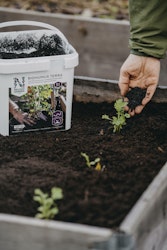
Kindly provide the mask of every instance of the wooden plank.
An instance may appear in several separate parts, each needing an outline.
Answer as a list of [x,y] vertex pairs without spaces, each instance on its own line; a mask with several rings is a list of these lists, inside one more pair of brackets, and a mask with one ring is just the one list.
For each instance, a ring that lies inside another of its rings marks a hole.
[[127,216],[120,226],[121,230],[134,236],[136,243],[136,250],[142,250],[155,249],[153,250],[167,249],[166,241],[167,237],[167,195],[166,197],[167,189],[167,162],[155,178],[150,185],[143,194],[131,211]]
[[[119,98],[121,98],[120,91],[118,85],[118,81],[101,79],[88,77],[75,77],[74,82],[74,100],[78,101],[79,103],[80,101],[87,102],[96,102],[94,103],[103,102],[112,102]],[[167,102],[167,87],[163,86],[165,87],[157,87],[156,91],[152,99],[154,101],[158,103],[163,102]]]
[[[75,74],[79,76],[84,76],[107,79],[118,80],[120,68],[129,53],[128,45],[129,31],[129,25],[128,21],[119,21],[107,19],[90,18],[86,18],[78,16],[67,15],[59,14],[43,13],[31,11],[19,10],[7,8],[0,8],[0,22],[16,20],[32,20],[44,22],[51,24],[55,26],[61,30],[80,55],[80,62],[79,66],[75,69]],[[161,62],[162,66],[161,69],[160,82],[159,80],[160,85],[167,86],[167,59],[163,59]]]
[[40,220],[32,218],[14,215],[0,214],[0,249],[3,250],[52,250],[89,250],[92,245],[93,247],[94,242],[103,241],[111,237],[112,233],[109,229],[83,225],[70,223],[60,222],[56,221]]

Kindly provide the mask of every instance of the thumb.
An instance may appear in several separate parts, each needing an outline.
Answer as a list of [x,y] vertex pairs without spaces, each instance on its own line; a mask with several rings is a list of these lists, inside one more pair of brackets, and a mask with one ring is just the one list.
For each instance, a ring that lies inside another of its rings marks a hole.
[[125,96],[129,89],[129,85],[130,81],[129,73],[125,71],[121,70],[120,72],[119,83],[118,83],[120,90],[122,96]]
[[154,84],[155,85],[151,85],[147,88],[146,95],[142,101],[142,105],[144,105],[144,106],[150,101],[154,94],[157,86]]

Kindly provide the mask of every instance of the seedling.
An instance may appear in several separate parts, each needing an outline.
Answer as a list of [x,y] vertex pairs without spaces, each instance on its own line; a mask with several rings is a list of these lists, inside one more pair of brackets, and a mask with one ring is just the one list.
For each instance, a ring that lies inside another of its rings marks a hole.
[[124,127],[122,126],[126,125],[126,119],[131,117],[130,116],[128,113],[125,113],[124,108],[127,104],[128,103],[122,100],[123,99],[119,99],[114,103],[114,107],[116,111],[117,116],[113,116],[111,119],[108,115],[102,115],[102,119],[104,119],[109,120],[109,121],[113,126],[114,127],[113,130],[114,134],[116,132],[120,132],[120,130]]
[[51,190],[51,196],[49,197],[48,193],[44,193],[40,190],[42,189],[35,189],[34,194],[35,194],[33,198],[34,200],[35,201],[39,203],[40,205],[37,210],[38,210],[39,214],[38,212],[35,217],[41,219],[53,219],[56,214],[58,214],[59,210],[57,205],[55,202],[55,201],[63,198],[62,189],[57,187],[53,187]]
[[90,161],[90,160],[89,156],[85,153],[81,152],[81,156],[83,156],[84,157],[86,161],[86,165],[90,168],[94,166],[95,166],[95,170],[99,171],[103,170],[102,169],[100,161],[100,158],[96,158],[94,161]]

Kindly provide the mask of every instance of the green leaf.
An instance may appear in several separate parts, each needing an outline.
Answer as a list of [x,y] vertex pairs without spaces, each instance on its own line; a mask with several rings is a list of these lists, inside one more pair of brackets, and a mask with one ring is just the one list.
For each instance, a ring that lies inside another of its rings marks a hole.
[[95,160],[90,162],[91,167],[93,164],[93,166],[97,164],[96,163],[100,162],[100,158],[96,158]]
[[55,215],[59,213],[59,209],[56,207],[55,207],[51,209],[51,214]]
[[39,195],[39,196],[43,195],[43,192],[39,189],[35,189],[34,191],[35,195]]
[[40,213],[38,213],[34,216],[39,219],[43,219],[44,218],[42,214]]
[[102,114],[102,119],[105,119],[111,121],[111,119],[108,115],[104,114],[103,116]]
[[86,165],[89,167],[91,167],[89,156],[85,153],[81,152],[81,156],[83,156],[84,157],[86,161]]
[[128,118],[130,118],[130,114],[126,113],[125,112],[125,117]]
[[116,100],[116,101],[114,105],[115,108],[118,113],[122,111],[123,109],[127,104],[128,103],[122,100],[124,99],[120,99]]
[[119,121],[120,124],[123,125],[124,125],[126,120],[124,116],[120,116]]
[[97,158],[94,160],[95,164],[99,162],[100,162],[100,158]]
[[34,195],[33,200],[39,203],[43,202],[42,201],[41,197],[39,196],[35,196]]
[[62,189],[57,187],[53,187],[51,190],[51,196],[53,200],[62,199],[63,198],[63,194]]
[[42,213],[44,210],[44,206],[39,206],[37,210]]
[[53,204],[54,202],[52,198],[50,197],[51,198],[47,198],[44,203],[44,204],[46,208],[50,208]]
[[34,193],[36,194],[34,195],[38,195],[42,198],[46,199],[48,196],[48,194],[47,193],[43,193],[40,189],[35,189]]
[[117,126],[121,123],[120,122],[118,118],[114,116],[112,122],[112,124]]

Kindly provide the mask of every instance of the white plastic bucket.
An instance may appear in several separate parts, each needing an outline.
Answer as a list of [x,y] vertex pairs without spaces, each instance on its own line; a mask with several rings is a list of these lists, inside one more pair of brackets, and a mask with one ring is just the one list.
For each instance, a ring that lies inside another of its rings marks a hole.
[[[5,135],[10,135],[19,133],[23,133],[31,131],[44,130],[54,131],[61,130],[67,130],[71,128],[72,99],[73,93],[74,67],[78,65],[78,54],[74,48],[70,45],[70,54],[38,57],[33,57],[10,59],[0,59],[0,115],[1,119],[0,126],[0,134]],[[67,41],[64,35],[55,27],[45,23],[22,20],[24,21],[5,22],[0,24],[0,28],[5,28],[5,27],[22,25],[37,26],[41,28],[46,28],[43,30],[39,29],[39,30],[7,32],[0,32],[0,38],[5,35],[13,36],[13,35],[31,32],[35,34],[43,32],[56,32],[63,40]],[[27,107],[27,110],[23,110],[22,107]],[[56,102],[58,110],[56,112]]]

